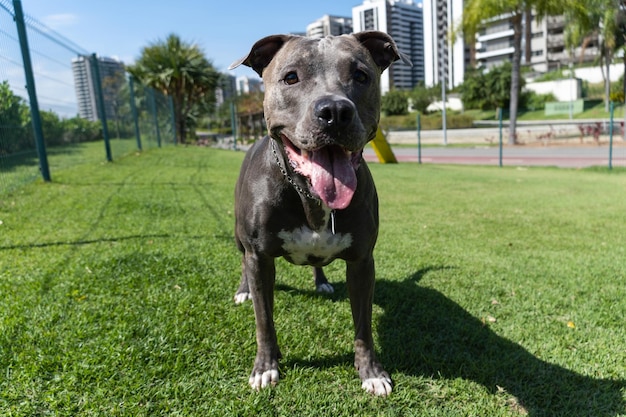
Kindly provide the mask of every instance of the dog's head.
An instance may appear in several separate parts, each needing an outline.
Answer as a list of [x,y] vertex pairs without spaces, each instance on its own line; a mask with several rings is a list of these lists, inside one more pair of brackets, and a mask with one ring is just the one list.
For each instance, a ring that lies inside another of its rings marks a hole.
[[390,36],[381,32],[372,31],[319,39],[287,35],[275,35],[264,38],[255,43],[248,55],[231,65],[231,69],[243,64],[253,68],[263,79],[265,88],[264,113],[270,136],[283,144],[286,155],[295,171],[309,178],[312,190],[332,209],[341,209],[348,206],[356,188],[356,175],[364,145],[375,137],[380,116],[380,74],[394,62],[400,59],[410,64],[409,60],[398,51],[395,43]]

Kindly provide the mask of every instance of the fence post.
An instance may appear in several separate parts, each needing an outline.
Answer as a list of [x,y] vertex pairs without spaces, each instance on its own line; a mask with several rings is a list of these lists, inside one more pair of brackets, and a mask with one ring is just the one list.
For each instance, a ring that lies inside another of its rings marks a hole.
[[30,108],[32,123],[39,160],[40,171],[44,181],[50,182],[51,178],[49,168],[40,115],[30,54],[28,43],[26,30],[21,2],[20,0],[13,0],[13,5],[22,58],[23,60],[27,91],[29,96]]
[[112,162],[112,157],[109,134],[107,125],[105,105],[103,94],[98,60],[96,54],[92,53],[90,60],[92,68],[92,73],[94,76],[93,82],[96,96],[98,115],[101,121],[107,161]]
[[236,114],[236,110],[234,101],[232,101],[230,105],[231,119],[231,128],[233,136],[233,149],[237,151],[237,127]]
[[609,170],[612,170],[612,161],[613,141],[613,134],[614,128],[613,130],[614,114],[614,103],[612,100],[610,103],[610,117],[609,138],[609,158],[608,166]]
[[134,78],[131,74],[129,77],[129,91],[130,99],[131,113],[133,118],[135,134],[137,145],[138,150],[140,151],[142,150],[142,146],[140,133],[138,121],[138,114],[136,106],[134,88]]
[[422,164],[421,153],[421,116],[420,112],[418,112],[416,118],[417,116],[417,120],[416,122],[417,126],[417,130],[418,150],[418,164]]
[[502,108],[500,107],[498,108],[499,128],[499,167],[503,167],[503,137],[502,133],[503,123],[503,115]]
[[[172,96],[167,96],[168,102],[168,108],[170,112],[171,123],[172,127],[173,137],[173,142],[176,146],[178,144],[177,135],[176,123],[175,116],[175,111]],[[181,138],[181,142],[182,140],[185,144],[185,138]]]
[[157,142],[157,146],[161,149],[161,144],[160,129],[158,123],[155,94],[154,89],[150,87],[149,89],[148,87],[149,102],[153,118],[153,122],[155,127],[155,131]]

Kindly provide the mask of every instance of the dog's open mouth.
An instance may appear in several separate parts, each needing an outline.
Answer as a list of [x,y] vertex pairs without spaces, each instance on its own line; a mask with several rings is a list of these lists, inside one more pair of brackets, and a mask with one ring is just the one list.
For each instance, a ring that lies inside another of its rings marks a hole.
[[357,152],[352,152],[338,145],[329,145],[310,151],[297,148],[286,136],[280,135],[290,163],[295,171],[309,178],[313,192],[331,209],[345,209],[350,203],[357,186],[356,171],[362,158],[362,149]]

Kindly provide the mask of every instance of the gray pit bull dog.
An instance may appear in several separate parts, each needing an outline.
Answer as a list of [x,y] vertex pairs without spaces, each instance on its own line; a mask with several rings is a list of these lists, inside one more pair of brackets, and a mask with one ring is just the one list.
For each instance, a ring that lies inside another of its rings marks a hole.
[[355,328],[355,365],[365,390],[376,395],[388,395],[392,389],[392,380],[375,357],[371,326],[375,274],[373,253],[378,231],[378,198],[370,172],[361,155],[365,144],[374,138],[378,127],[380,107],[380,74],[399,58],[410,66],[410,61],[399,51],[391,37],[381,32],[371,31],[320,39],[283,35],[269,36],[256,42],[247,56],[231,65],[232,69],[242,64],[250,67],[263,77],[265,88],[264,110],[269,136],[255,143],[245,156],[235,191],[235,236],[238,247],[243,253],[241,283],[234,298],[237,303],[252,299],[256,322],[257,353],[249,383],[255,389],[277,384],[279,378],[278,365],[280,354],[273,319],[275,258],[282,257],[295,264],[313,266],[317,291],[333,292],[321,268],[335,259],[343,259],[346,263],[347,285]]

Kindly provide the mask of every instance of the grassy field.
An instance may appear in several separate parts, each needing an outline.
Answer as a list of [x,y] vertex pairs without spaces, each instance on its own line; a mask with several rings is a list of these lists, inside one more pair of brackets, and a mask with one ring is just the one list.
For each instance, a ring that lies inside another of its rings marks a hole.
[[[255,393],[246,385],[256,349],[252,305],[235,306],[232,300],[240,275],[240,258],[233,241],[232,193],[242,153],[194,147],[175,147],[130,155],[113,163],[93,162],[55,171],[53,184],[34,183],[0,196],[0,416],[611,416],[626,415],[626,237],[624,228],[626,176],[621,172],[424,165],[371,165],[381,199],[381,230],[376,251],[377,279],[374,312],[375,337],[380,358],[395,382],[395,392],[386,400],[363,393],[352,365],[352,324],[341,262],[326,268],[337,292],[329,297],[315,294],[310,270],[278,261],[275,318],[282,352],[281,381],[276,388]],[[87,144],[72,157],[102,144]]]

